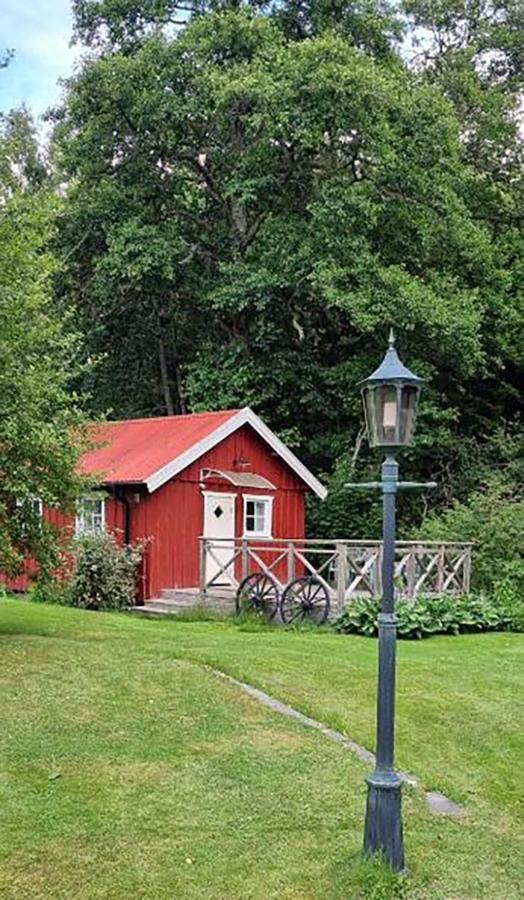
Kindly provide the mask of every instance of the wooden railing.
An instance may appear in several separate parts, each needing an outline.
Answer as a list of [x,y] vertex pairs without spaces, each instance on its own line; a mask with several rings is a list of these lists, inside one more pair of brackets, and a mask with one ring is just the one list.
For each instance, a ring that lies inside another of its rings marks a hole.
[[[281,589],[296,577],[310,574],[318,578],[330,592],[334,606],[339,610],[355,596],[381,596],[382,543],[378,541],[347,540],[271,539],[211,539],[201,537],[200,542],[200,588],[202,595],[221,590],[234,590],[245,576],[254,572],[263,572],[275,579]],[[469,592],[471,577],[471,544],[466,542],[402,541],[396,544],[395,579],[397,595],[413,599],[422,594],[464,594]]]

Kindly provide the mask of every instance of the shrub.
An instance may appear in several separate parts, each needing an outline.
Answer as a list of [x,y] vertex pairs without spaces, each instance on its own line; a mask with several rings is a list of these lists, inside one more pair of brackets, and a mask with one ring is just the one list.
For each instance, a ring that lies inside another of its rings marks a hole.
[[127,546],[120,547],[113,536],[102,533],[93,535],[86,535],[78,539],[75,552],[76,557],[71,581],[70,604],[74,606],[89,609],[107,610],[124,609],[134,604],[137,568],[141,558],[143,548]]
[[[470,595],[463,597],[444,596],[440,597],[419,597],[414,601],[399,599],[396,604],[396,613],[398,624],[398,634],[400,638],[418,639],[436,634],[455,634],[495,630],[523,630],[524,614],[521,603],[514,600]],[[378,616],[380,609],[380,600],[373,598],[361,598],[353,601],[333,624],[338,632],[361,634],[367,636],[376,636],[378,632]]]
[[30,597],[34,602],[51,603],[62,605],[71,605],[71,583],[69,578],[62,578],[46,576],[37,580],[31,590]]
[[443,540],[474,541],[472,565],[473,588],[493,594],[501,582],[510,583],[520,594],[524,593],[524,558],[522,536],[524,529],[524,501],[520,487],[507,484],[500,478],[492,478],[490,482],[463,503],[457,503],[442,514],[430,514],[416,534],[417,540],[421,538]]

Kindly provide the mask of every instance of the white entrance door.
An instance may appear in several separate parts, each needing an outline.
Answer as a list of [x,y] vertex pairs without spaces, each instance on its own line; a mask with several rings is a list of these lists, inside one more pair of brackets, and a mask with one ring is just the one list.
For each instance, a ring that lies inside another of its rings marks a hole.
[[205,492],[204,497],[204,537],[210,539],[220,539],[206,552],[205,566],[206,584],[217,575],[211,587],[229,585],[236,585],[234,574],[234,563],[218,575],[220,569],[230,561],[234,554],[235,520],[235,494]]

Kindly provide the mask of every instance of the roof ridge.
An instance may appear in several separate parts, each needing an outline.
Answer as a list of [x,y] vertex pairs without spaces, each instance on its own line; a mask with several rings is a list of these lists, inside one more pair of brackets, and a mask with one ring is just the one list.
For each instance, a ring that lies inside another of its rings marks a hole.
[[96,420],[89,423],[89,425],[96,426],[101,426],[127,424],[142,422],[163,421],[169,422],[176,420],[207,416],[223,416],[228,413],[235,414],[241,411],[242,408],[230,408],[232,409],[204,411],[193,413],[189,413],[173,415],[159,416],[148,416],[128,419],[108,420]]

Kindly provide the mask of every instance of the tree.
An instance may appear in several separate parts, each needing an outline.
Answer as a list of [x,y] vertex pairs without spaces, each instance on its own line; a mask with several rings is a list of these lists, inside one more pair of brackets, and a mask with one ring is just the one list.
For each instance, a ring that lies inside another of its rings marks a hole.
[[[475,389],[475,380],[485,375],[485,349],[494,331],[502,367],[510,330],[504,290],[516,277],[509,230],[500,243],[486,217],[476,218],[470,192],[482,190],[482,178],[464,152],[460,120],[441,86],[412,72],[391,52],[361,51],[352,28],[337,34],[321,26],[308,37],[292,35],[279,16],[287,5],[262,16],[246,8],[198,15],[178,34],[166,34],[164,18],[141,25],[130,38],[129,2],[120,24],[128,30],[124,42],[111,37],[71,83],[55,136],[70,193],[60,233],[61,251],[68,260],[64,287],[73,293],[83,328],[89,323],[89,352],[106,357],[94,387],[96,397],[122,415],[250,403],[320,471],[341,473],[339,461],[348,454],[348,434],[354,442],[353,460],[369,460],[362,445],[360,403],[355,384],[382,354],[389,324],[399,323],[401,349],[415,369],[431,378],[412,464],[421,476],[443,473],[452,493],[470,488],[467,459],[457,465],[470,410],[484,429],[509,399],[491,393],[488,405]],[[347,506],[346,528],[366,521],[367,509]],[[106,16],[113,5],[83,3],[76,6]],[[330,530],[329,508],[318,526]],[[99,35],[110,25],[102,18],[95,26]],[[412,519],[423,510],[406,505]]]
[[23,106],[11,110],[6,114],[0,113],[0,188],[1,196],[4,201],[18,189],[28,192],[38,190],[44,183],[48,176],[46,166],[38,142],[34,122],[27,108]]
[[69,381],[73,372],[77,353],[77,337],[69,332],[54,307],[52,281],[57,265],[49,249],[57,203],[52,196],[43,192],[33,194],[9,190],[11,197],[0,206],[0,466],[2,473],[0,492],[0,572],[16,573],[29,553],[44,569],[53,565],[57,546],[52,530],[42,523],[34,501],[38,499],[51,507],[71,508],[80,483],[73,472],[81,447],[81,417],[76,398],[69,393]]
[[74,32],[75,38],[99,52],[133,52],[141,44],[152,36],[169,35],[193,21],[209,13],[252,10],[270,17],[286,37],[292,40],[302,40],[329,31],[337,31],[344,34],[354,47],[378,57],[386,58],[391,56],[393,47],[403,33],[403,24],[396,4],[387,0],[153,0],[73,0]]

